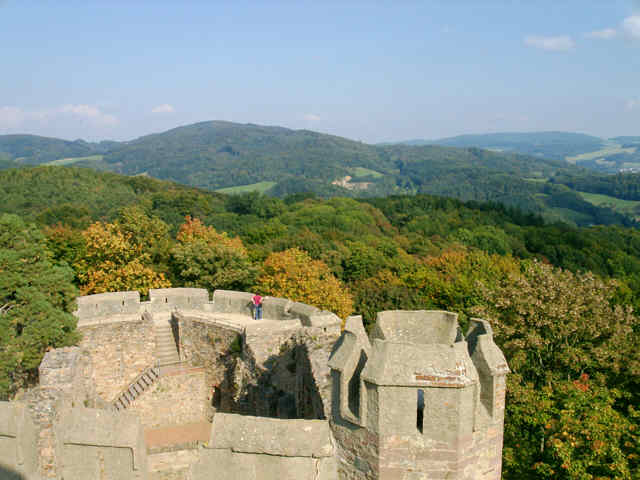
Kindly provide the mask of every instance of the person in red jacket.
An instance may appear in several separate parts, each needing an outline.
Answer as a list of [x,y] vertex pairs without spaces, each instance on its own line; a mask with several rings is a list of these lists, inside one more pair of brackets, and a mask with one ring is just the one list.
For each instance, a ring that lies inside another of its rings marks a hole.
[[262,305],[263,297],[258,294],[255,294],[252,298],[253,303],[254,307],[254,319],[257,320],[261,320],[262,318]]

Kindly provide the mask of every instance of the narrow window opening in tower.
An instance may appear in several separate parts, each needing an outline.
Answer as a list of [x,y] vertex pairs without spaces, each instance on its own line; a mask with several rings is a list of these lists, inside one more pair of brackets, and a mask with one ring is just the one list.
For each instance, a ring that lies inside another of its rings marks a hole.
[[365,366],[367,360],[367,356],[365,352],[361,350],[360,358],[348,385],[348,404],[350,412],[357,418],[359,418],[360,396],[360,375]]
[[425,405],[424,398],[424,391],[420,388],[417,392],[417,428],[420,433],[423,433],[424,415],[424,409]]

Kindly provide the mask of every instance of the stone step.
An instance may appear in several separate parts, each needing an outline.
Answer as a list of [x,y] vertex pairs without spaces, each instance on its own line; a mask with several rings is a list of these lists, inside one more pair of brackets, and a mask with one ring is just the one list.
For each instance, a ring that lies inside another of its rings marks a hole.
[[161,352],[163,353],[158,353],[156,354],[156,358],[160,360],[160,359],[173,358],[179,358],[179,356],[178,352]]
[[172,328],[154,328],[155,335],[156,334],[168,335],[172,335],[175,333],[174,332]]
[[178,349],[174,347],[167,347],[165,348],[156,348],[156,357],[159,355],[171,355],[175,354],[178,355]]
[[[121,393],[112,403],[112,407],[116,410],[123,410],[128,408],[134,400],[151,387],[160,376],[160,369],[156,367],[152,367],[142,373],[135,381],[130,384],[128,388]],[[172,353],[163,355],[163,360],[159,363],[174,363],[177,353],[170,352]]]
[[168,330],[169,331],[156,331],[155,334],[156,338],[160,337],[165,338],[171,338],[173,339],[175,337],[172,331]]
[[158,358],[158,362],[160,365],[175,364],[180,362],[180,360],[178,356],[174,356],[176,357],[168,357]]
[[175,344],[176,343],[174,337],[172,336],[160,337],[162,336],[156,336],[155,339],[156,342],[170,342]]
[[174,352],[172,351],[178,352],[178,349],[173,345],[163,345],[161,346],[157,346],[155,350],[157,352]]

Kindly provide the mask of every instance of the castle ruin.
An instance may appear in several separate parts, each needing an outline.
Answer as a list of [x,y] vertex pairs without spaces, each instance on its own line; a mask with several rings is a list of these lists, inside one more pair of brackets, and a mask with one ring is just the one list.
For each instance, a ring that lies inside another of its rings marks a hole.
[[473,318],[464,337],[454,314],[442,311],[380,311],[374,330],[368,336],[359,316],[348,317],[345,325],[332,313],[286,299],[266,298],[263,304],[264,320],[252,320],[251,293],[216,290],[211,299],[206,289],[151,289],[148,301],[141,301],[138,292],[105,293],[78,298],[78,328],[83,336],[79,346],[48,351],[39,367],[40,385],[0,404],[0,478],[35,480],[53,479],[62,480],[379,480],[458,479],[496,480],[500,479],[506,374],[510,370],[494,341],[489,323]]

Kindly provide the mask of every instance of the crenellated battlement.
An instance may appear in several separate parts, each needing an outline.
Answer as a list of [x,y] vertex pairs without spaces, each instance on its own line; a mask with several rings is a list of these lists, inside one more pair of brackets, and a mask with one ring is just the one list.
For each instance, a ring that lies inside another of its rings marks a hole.
[[[149,289],[149,300],[141,302],[139,292],[133,291],[94,294],[77,298],[78,309],[74,314],[78,319],[78,327],[102,323],[137,320],[145,313],[169,313],[181,310],[217,314],[235,314],[248,317],[253,316],[252,299],[255,293],[221,290],[215,290],[211,296],[206,289],[192,288]],[[332,312],[324,311],[312,306],[282,298],[263,297],[263,317],[268,320],[299,320],[304,327],[334,326],[342,321]]]
[[333,379],[333,416],[340,454],[345,458],[362,458],[361,462],[344,464],[346,478],[369,478],[367,472],[376,471],[372,478],[385,479],[404,478],[405,473],[410,472],[417,478],[440,478],[498,480],[501,474],[502,426],[504,412],[505,378],[509,370],[503,355],[494,342],[490,325],[484,320],[472,319],[466,340],[459,327],[456,314],[443,311],[388,311],[379,313],[370,341],[365,332],[360,317],[349,317],[341,340],[329,361]]
[[[473,318],[464,336],[455,313],[443,311],[380,311],[373,331],[368,336],[360,316],[349,317],[345,324],[333,313],[287,299],[267,297],[263,299],[263,320],[253,319],[252,293],[191,288],[150,289],[148,300],[142,302],[138,292],[112,292],[77,298],[78,329],[83,337],[79,346],[48,351],[40,365],[40,384],[14,403],[0,402],[0,462],[31,479],[49,478],[77,480],[100,477],[142,480],[156,477],[157,468],[178,480],[216,478],[328,480],[390,480],[414,478],[446,478],[462,480],[498,480],[500,476],[507,362],[495,343],[489,322]],[[196,439],[175,441],[169,446],[158,446],[153,440],[156,430],[184,431],[198,426],[202,431]]]

